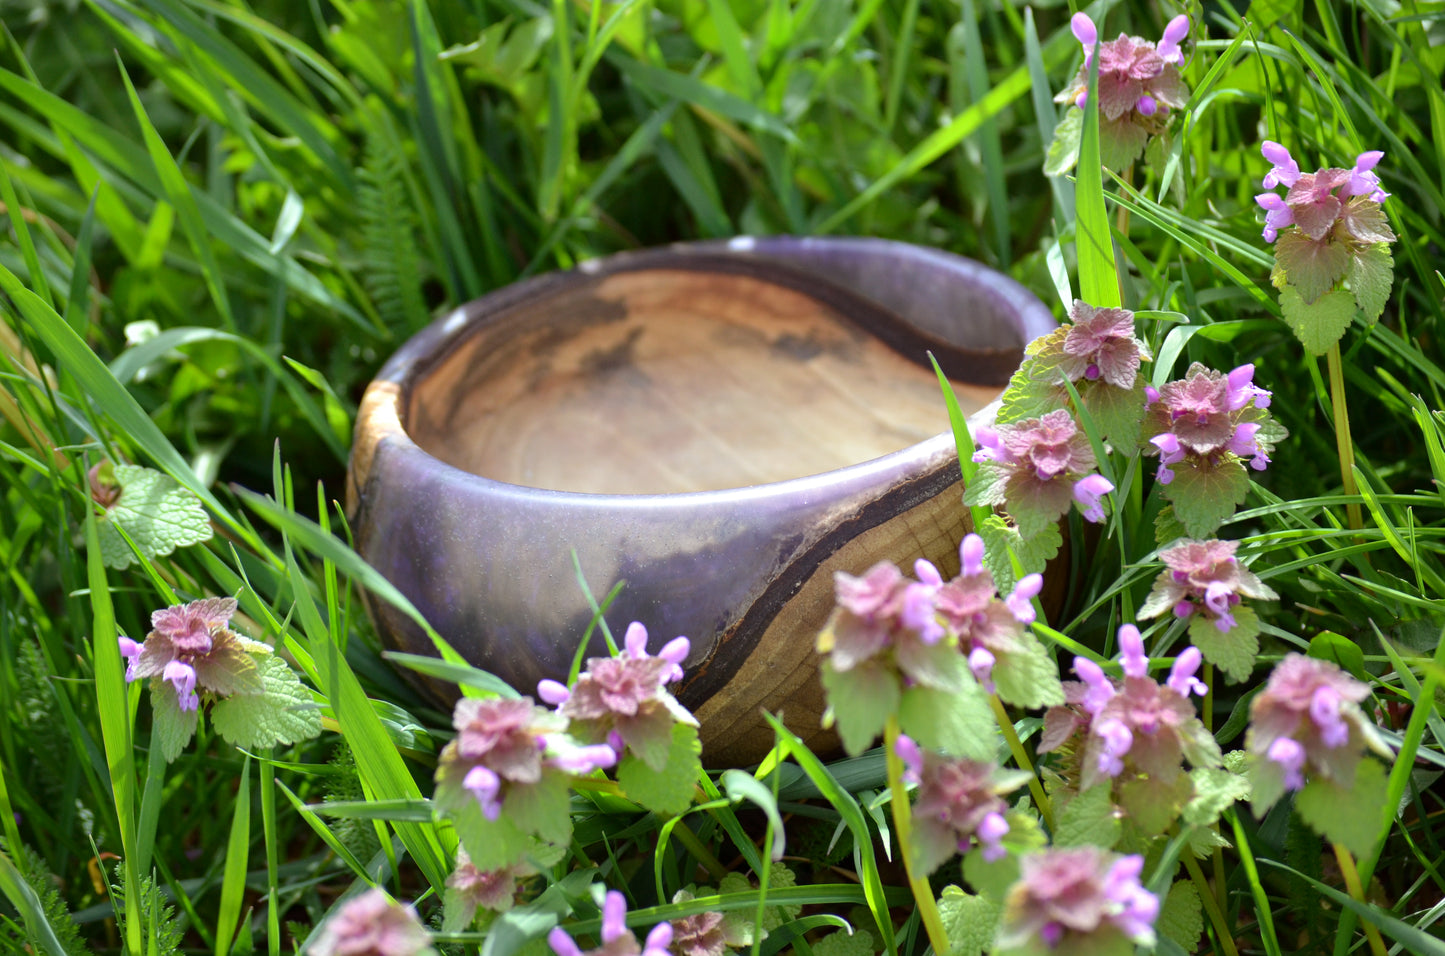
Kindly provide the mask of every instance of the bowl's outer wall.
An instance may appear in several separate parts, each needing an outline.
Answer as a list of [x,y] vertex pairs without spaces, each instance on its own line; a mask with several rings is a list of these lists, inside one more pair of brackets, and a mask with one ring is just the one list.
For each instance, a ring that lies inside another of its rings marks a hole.
[[[612,496],[548,491],[502,483],[461,471],[430,456],[407,438],[398,416],[406,385],[478,317],[544,289],[557,277],[545,276],[501,289],[440,319],[409,341],[385,366],[363,400],[348,486],[348,504],[360,554],[400,589],[440,634],[468,659],[530,694],[541,677],[564,678],[593,611],[577,580],[577,567],[599,599],[620,580],[627,583],[606,613],[614,629],[639,620],[648,627],[654,648],[680,634],[691,638],[690,676],[678,696],[694,709],[716,694],[738,694],[727,682],[769,623],[762,619],[855,535],[953,486],[959,478],[951,435],[942,435],[897,453],[837,471],[769,485],[693,494]],[[1057,325],[1045,306],[1021,285],[971,260],[883,239],[742,238],[624,254],[586,263],[580,272],[596,275],[637,268],[676,265],[690,255],[733,256],[785,264],[872,300],[925,332],[980,352],[979,384],[1005,384],[1027,342]],[[431,642],[415,623],[394,608],[371,605],[384,638],[405,651],[433,653]],[[605,652],[596,637],[589,653]]]

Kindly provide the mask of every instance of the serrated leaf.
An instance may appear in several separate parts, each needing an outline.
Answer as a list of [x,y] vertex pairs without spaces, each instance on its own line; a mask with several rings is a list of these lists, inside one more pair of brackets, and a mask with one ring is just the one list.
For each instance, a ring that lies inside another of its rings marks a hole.
[[1273,284],[1282,290],[1291,287],[1296,290],[1305,304],[1312,304],[1329,291],[1344,277],[1351,258],[1349,248],[1345,243],[1332,241],[1329,237],[1320,241],[1312,240],[1299,229],[1287,231],[1279,238],[1275,250],[1276,264],[1270,277]]
[[1249,480],[1243,464],[1237,461],[1223,460],[1198,467],[1187,461],[1176,467],[1173,481],[1163,489],[1172,504],[1175,517],[1183,526],[1190,537],[1201,539],[1210,537],[1244,500],[1248,492]]
[[1006,510],[1012,519],[1018,535],[1024,543],[1047,533],[1051,529],[1056,529],[1061,517],[1067,513],[1073,501],[1070,482],[1066,479],[1057,479],[1051,482],[1034,484],[1036,491],[1031,495],[1007,501]]
[[838,732],[845,750],[853,757],[870,748],[882,733],[887,719],[897,711],[901,694],[897,677],[877,664],[866,663],[844,672],[837,671],[826,662],[821,669],[821,678],[829,703],[829,711],[835,719]]
[[1053,846],[1064,848],[1091,845],[1110,850],[1117,842],[1122,832],[1122,825],[1117,811],[1112,801],[1110,784],[1104,783],[1078,794],[1065,805],[1056,822]]
[[1306,349],[1313,355],[1322,355],[1340,340],[1351,324],[1356,310],[1355,297],[1348,292],[1336,291],[1327,293],[1311,304],[1306,304],[1294,287],[1286,286],[1281,291],[1280,302],[1283,318]]
[[980,956],[991,948],[1002,909],[1000,904],[987,898],[970,894],[957,886],[946,886],[938,900],[938,911],[949,942],[949,956]]
[[1008,476],[1007,472],[995,465],[985,462],[980,464],[964,492],[963,504],[971,506],[988,506],[1001,505],[1006,501],[1005,486]]
[[[799,904],[765,905],[760,927],[767,933],[800,916],[802,908]],[[771,890],[796,886],[796,874],[783,863],[774,863],[768,869],[768,882]],[[744,875],[735,871],[727,874],[719,882],[718,893],[721,895],[754,891],[755,889]],[[753,912],[749,911],[744,914],[747,928],[746,937],[749,943],[752,939]],[[738,946],[743,944],[739,938]]]
[[149,559],[169,555],[177,548],[199,543],[212,538],[212,529],[205,507],[197,496],[161,472],[135,465],[115,465],[114,476],[121,489],[118,500],[97,523],[102,558],[109,567],[122,571],[135,561],[135,556],[115,526],[122,526],[141,552]]
[[238,747],[249,750],[261,750],[277,744],[293,744],[319,735],[322,728],[321,719],[312,697],[285,661],[276,655],[267,654],[255,658],[262,689],[258,694],[237,694],[216,703],[211,712],[212,727],[227,741]]
[[1194,795],[1184,807],[1183,818],[1187,823],[1200,827],[1206,827],[1217,821],[1221,813],[1238,801],[1248,799],[1250,792],[1249,782],[1245,777],[1225,769],[1199,767],[1190,771],[1189,776],[1193,787]]
[[1057,370],[1064,356],[1063,345],[1068,333],[1068,326],[1062,326],[1049,333],[1036,338],[1026,346],[1024,360],[1013,374],[1003,395],[995,419],[997,424],[1007,424],[1041,416],[1065,405],[1067,401],[1067,392],[1059,384],[1060,375]]
[[1156,543],[1162,546],[1189,535],[1188,531],[1176,515],[1172,505],[1166,505],[1158,514],[1155,519],[1155,533]]
[[871,934],[864,930],[858,929],[851,932],[841,930],[831,933],[812,944],[813,956],[873,956],[877,951],[877,946]]
[[159,680],[152,680],[151,685],[151,697],[153,714],[152,735],[152,748],[158,751],[165,764],[174,761],[193,738],[198,725],[199,710],[182,711],[179,706],[179,697],[172,687]]
[[1383,765],[1372,759],[1364,759],[1357,766],[1353,786],[1347,789],[1325,779],[1312,779],[1296,797],[1295,809],[1310,827],[1333,842],[1341,844],[1358,857],[1364,857],[1372,851],[1380,830],[1381,810],[1387,799],[1387,782]]
[[1194,615],[1189,626],[1190,642],[1199,648],[1205,660],[1219,668],[1232,683],[1239,683],[1247,679],[1252,672],[1259,650],[1258,636],[1261,628],[1256,613],[1248,606],[1236,606],[1232,612],[1236,626],[1226,633],[1219,631],[1214,622],[1199,614]]
[[916,685],[904,692],[898,707],[898,718],[902,730],[924,748],[940,751],[949,755],[983,761],[996,760],[998,745],[998,735],[986,694],[976,683],[970,681],[961,692],[951,693]]
[[1117,451],[1132,455],[1139,445],[1146,400],[1143,375],[1137,377],[1134,388],[1124,389],[1100,381],[1093,384],[1081,396],[1102,437]]
[[701,748],[696,728],[679,722],[672,729],[671,742],[665,765],[659,769],[654,769],[640,759],[630,755],[622,760],[617,772],[618,782],[629,799],[663,816],[677,816],[685,813],[691,805],[698,774],[701,768],[700,756]]
[[476,801],[468,801],[452,811],[450,816],[462,845],[477,868],[483,870],[493,870],[518,862],[527,854],[532,842],[505,813],[496,820],[487,820]]
[[1380,317],[1391,295],[1393,284],[1393,259],[1384,243],[1356,249],[1347,269],[1346,280],[1358,306],[1366,321],[1372,323]]
[[1187,843],[1190,851],[1196,859],[1205,859],[1210,857],[1216,848],[1222,849],[1232,847],[1231,843],[1222,837],[1216,827],[1196,828],[1188,830]]
[[1070,108],[1055,128],[1054,137],[1049,146],[1043,171],[1046,176],[1059,177],[1074,167],[1078,160],[1083,123],[1083,110]]
[[1191,882],[1179,881],[1172,885],[1166,898],[1162,903],[1155,927],[1157,934],[1178,944],[1186,954],[1195,952],[1204,930],[1202,903],[1197,889]]
[[1058,552],[1062,544],[1062,533],[1057,525],[1050,526],[1026,542],[1002,516],[992,515],[978,531],[985,542],[985,565],[992,575],[1000,593],[1006,593],[1012,589],[1018,580],[1009,556],[1010,550],[1021,566],[1023,575],[1043,572],[1047,564]]
[[1171,595],[1169,587],[1171,572],[1167,570],[1159,575],[1145,601],[1136,612],[1137,619],[1146,620],[1156,617],[1172,609],[1175,604],[1175,600]]
[[1025,631],[1015,639],[1021,648],[999,656],[992,673],[998,696],[1007,703],[1026,709],[1039,709],[1063,704],[1065,700],[1057,664],[1047,648],[1030,632]]
[[1149,838],[1160,834],[1175,821],[1192,793],[1192,786],[1188,777],[1181,773],[1171,782],[1144,777],[1118,783],[1118,801],[1126,817],[1141,834]]
[[511,820],[520,831],[537,837],[547,843],[564,846],[570,841],[572,830],[570,810],[570,778],[565,774],[547,769],[535,784],[511,785],[503,799],[502,816]]

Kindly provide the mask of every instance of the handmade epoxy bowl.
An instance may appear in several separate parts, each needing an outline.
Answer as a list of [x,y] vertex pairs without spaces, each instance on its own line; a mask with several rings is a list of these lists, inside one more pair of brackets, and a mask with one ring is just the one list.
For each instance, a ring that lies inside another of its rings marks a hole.
[[[679,697],[700,719],[707,765],[742,764],[759,758],[773,743],[761,711],[778,712],[803,739],[826,749],[814,640],[832,607],[834,570],[861,573],[878,560],[931,559],[948,575],[957,571],[957,545],[968,529],[953,438],[927,351],[936,356],[968,412],[981,409],[1002,390],[1029,340],[1056,325],[1044,305],[1017,283],[973,261],[901,243],[868,239],[740,238],[617,255],[506,287],[442,317],[403,346],[369,387],[360,408],[347,491],[357,547],[465,657],[530,694],[541,677],[564,678],[593,612],[577,580],[576,566],[599,597],[626,581],[605,617],[617,632],[635,619],[650,629],[653,650],[679,634],[692,640]],[[414,623],[387,605],[371,607],[386,642],[402,650],[431,654],[431,643]]]

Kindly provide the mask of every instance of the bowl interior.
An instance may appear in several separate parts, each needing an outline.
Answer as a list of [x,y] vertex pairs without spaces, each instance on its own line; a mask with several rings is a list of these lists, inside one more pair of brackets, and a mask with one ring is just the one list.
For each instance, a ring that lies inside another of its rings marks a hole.
[[[948,429],[945,407],[921,341],[913,342],[894,315],[856,296],[811,291],[806,283],[782,283],[756,275],[661,267],[569,281],[487,317],[409,383],[405,428],[421,449],[453,466],[494,480],[558,491],[618,494],[675,493],[742,487],[822,473],[898,451]],[[996,398],[999,387],[954,382],[965,415]]]

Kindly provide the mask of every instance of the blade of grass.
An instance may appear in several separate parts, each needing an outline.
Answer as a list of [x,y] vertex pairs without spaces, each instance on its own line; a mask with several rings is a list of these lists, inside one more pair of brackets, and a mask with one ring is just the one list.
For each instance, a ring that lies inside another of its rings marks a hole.
[[39,942],[48,956],[68,956],[46,916],[40,899],[5,852],[0,851],[0,889],[19,913],[28,930]]
[[219,910],[215,935],[215,956],[230,956],[231,946],[240,919],[246,881],[250,839],[250,814],[251,794],[249,786],[251,763],[250,754],[243,759],[224,865]]
[[1096,307],[1119,307],[1123,304],[1119,277],[1117,273],[1111,227],[1104,201],[1103,181],[1104,175],[1100,154],[1098,100],[1098,80],[1099,48],[1096,44],[1092,55],[1076,179],[1076,211],[1075,232],[1080,294],[1083,300]]

